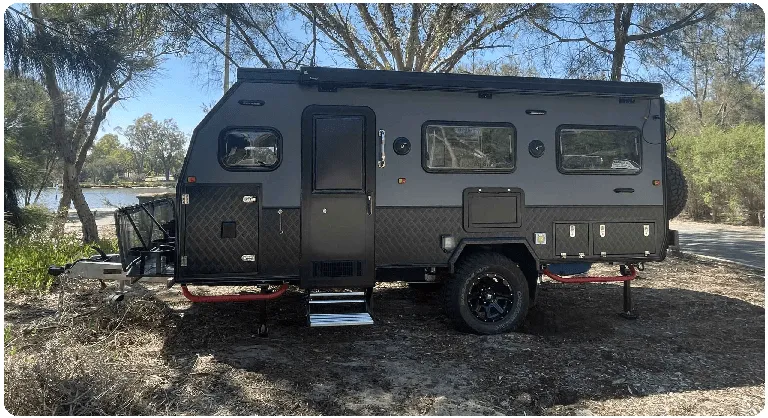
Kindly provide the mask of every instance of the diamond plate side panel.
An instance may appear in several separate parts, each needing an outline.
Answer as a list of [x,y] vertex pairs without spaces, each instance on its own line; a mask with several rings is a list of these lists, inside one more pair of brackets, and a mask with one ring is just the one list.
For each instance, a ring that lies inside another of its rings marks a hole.
[[376,209],[375,242],[376,265],[424,263],[446,263],[450,254],[443,251],[441,247],[440,236],[445,234],[457,236],[463,232],[462,207],[390,207]]
[[[545,260],[557,258],[554,249],[554,222],[576,223],[646,221],[655,222],[658,228],[664,221],[663,206],[576,206],[572,207],[558,206],[526,206],[523,211],[522,227],[496,232],[468,233],[463,228],[463,209],[459,207],[378,207],[376,215],[376,265],[412,264],[438,264],[447,262],[450,254],[442,251],[439,235],[450,234],[460,240],[464,238],[519,237],[527,239],[539,259]],[[542,232],[547,234],[547,243],[543,245],[534,245],[533,233]],[[658,233],[653,236],[656,248],[661,246],[662,234]]]
[[[184,254],[187,258],[188,265],[183,268],[183,274],[188,276],[206,274],[247,273],[257,273],[258,267],[259,217],[259,200],[248,203],[243,202],[243,196],[259,196],[260,186],[251,184],[233,185],[187,185],[184,192],[189,194],[189,204],[185,205],[186,221]],[[221,223],[225,221],[236,221],[237,236],[233,238],[221,238]],[[246,255],[257,255],[256,261],[242,261],[241,256]]]
[[260,251],[260,271],[266,275],[299,275],[300,253],[301,249],[300,244],[300,209],[296,208],[288,209],[282,209],[282,215],[278,214],[278,208],[262,208]]
[[[651,254],[656,254],[655,230],[656,226],[655,222],[607,222],[601,224],[605,226],[605,237],[601,237],[599,233],[600,222],[592,224],[592,228],[594,239],[594,253],[599,254],[605,252],[609,255],[637,255],[642,256],[646,250]],[[644,236],[644,225],[649,225],[649,236]]]

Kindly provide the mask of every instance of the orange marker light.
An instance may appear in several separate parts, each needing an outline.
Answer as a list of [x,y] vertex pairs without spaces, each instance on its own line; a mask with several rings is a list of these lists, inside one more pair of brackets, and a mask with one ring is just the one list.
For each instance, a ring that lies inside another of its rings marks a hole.
[[406,182],[406,178],[398,178],[398,184],[405,184]]
[[196,181],[196,177],[194,176],[191,176],[187,177],[187,182],[190,183],[195,183]]
[[659,180],[653,180],[652,183],[654,186],[659,186],[661,183],[661,181]]

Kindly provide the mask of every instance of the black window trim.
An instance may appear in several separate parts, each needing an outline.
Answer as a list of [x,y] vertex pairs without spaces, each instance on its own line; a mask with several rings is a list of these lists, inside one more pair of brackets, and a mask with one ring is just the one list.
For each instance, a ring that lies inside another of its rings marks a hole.
[[[624,125],[594,125],[572,124],[563,124],[556,127],[555,138],[556,157],[555,164],[559,173],[566,175],[639,175],[643,170],[643,156],[642,133],[640,128],[636,126]],[[638,153],[640,169],[636,171],[630,171],[626,169],[602,170],[587,170],[571,171],[563,170],[561,163],[561,153],[560,134],[563,129],[580,129],[603,130],[633,131],[637,133]]]
[[[513,173],[517,167],[517,131],[515,125],[509,122],[460,121],[434,120],[427,120],[422,124],[421,131],[421,162],[423,170],[428,173],[437,174],[453,174],[457,173],[468,174],[504,174]],[[513,128],[512,149],[514,150],[513,161],[513,167],[510,169],[490,169],[486,168],[470,169],[453,168],[441,169],[430,168],[427,164],[427,151],[426,130],[429,125],[460,126],[471,126],[495,128],[501,127],[506,128]]]
[[[267,172],[276,170],[282,164],[282,157],[283,139],[280,131],[275,128],[268,126],[256,126],[250,125],[248,126],[227,126],[219,133],[217,152],[217,159],[221,167],[225,170],[235,172]],[[239,130],[269,131],[276,136],[277,140],[276,144],[277,148],[277,160],[273,165],[266,167],[234,167],[226,165],[223,160],[223,154],[224,146],[223,142],[227,133],[233,130]]]

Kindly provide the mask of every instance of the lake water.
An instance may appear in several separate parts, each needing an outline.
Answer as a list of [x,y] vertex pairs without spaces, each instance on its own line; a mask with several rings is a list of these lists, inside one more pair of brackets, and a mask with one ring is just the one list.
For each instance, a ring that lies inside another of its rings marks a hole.
[[[91,210],[98,208],[110,208],[128,206],[138,204],[137,194],[158,193],[173,191],[175,190],[171,188],[86,188],[82,190]],[[37,203],[47,207],[52,210],[56,210],[61,194],[61,189],[49,188],[43,190]],[[70,205],[71,210],[74,207]]]

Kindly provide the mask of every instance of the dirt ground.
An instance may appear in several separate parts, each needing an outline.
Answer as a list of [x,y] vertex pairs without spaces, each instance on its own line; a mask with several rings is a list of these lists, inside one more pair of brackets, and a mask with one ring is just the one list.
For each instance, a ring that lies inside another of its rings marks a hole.
[[[365,415],[369,414],[504,415],[542,414],[587,415],[755,415],[765,407],[765,289],[763,273],[671,256],[665,263],[650,264],[635,282],[633,295],[640,318],[632,322],[619,317],[622,295],[620,284],[562,284],[546,281],[541,285],[537,301],[520,332],[494,336],[467,335],[454,331],[442,314],[437,293],[412,289],[401,283],[379,284],[375,289],[373,327],[306,328],[301,294],[296,288],[269,308],[270,335],[266,339],[256,335],[259,304],[192,304],[183,299],[177,286],[169,290],[156,285],[139,285],[116,307],[102,301],[113,289],[100,290],[97,283],[66,284],[48,295],[27,295],[5,291],[5,407],[13,414]],[[616,267],[599,266],[591,273],[607,273]]]

